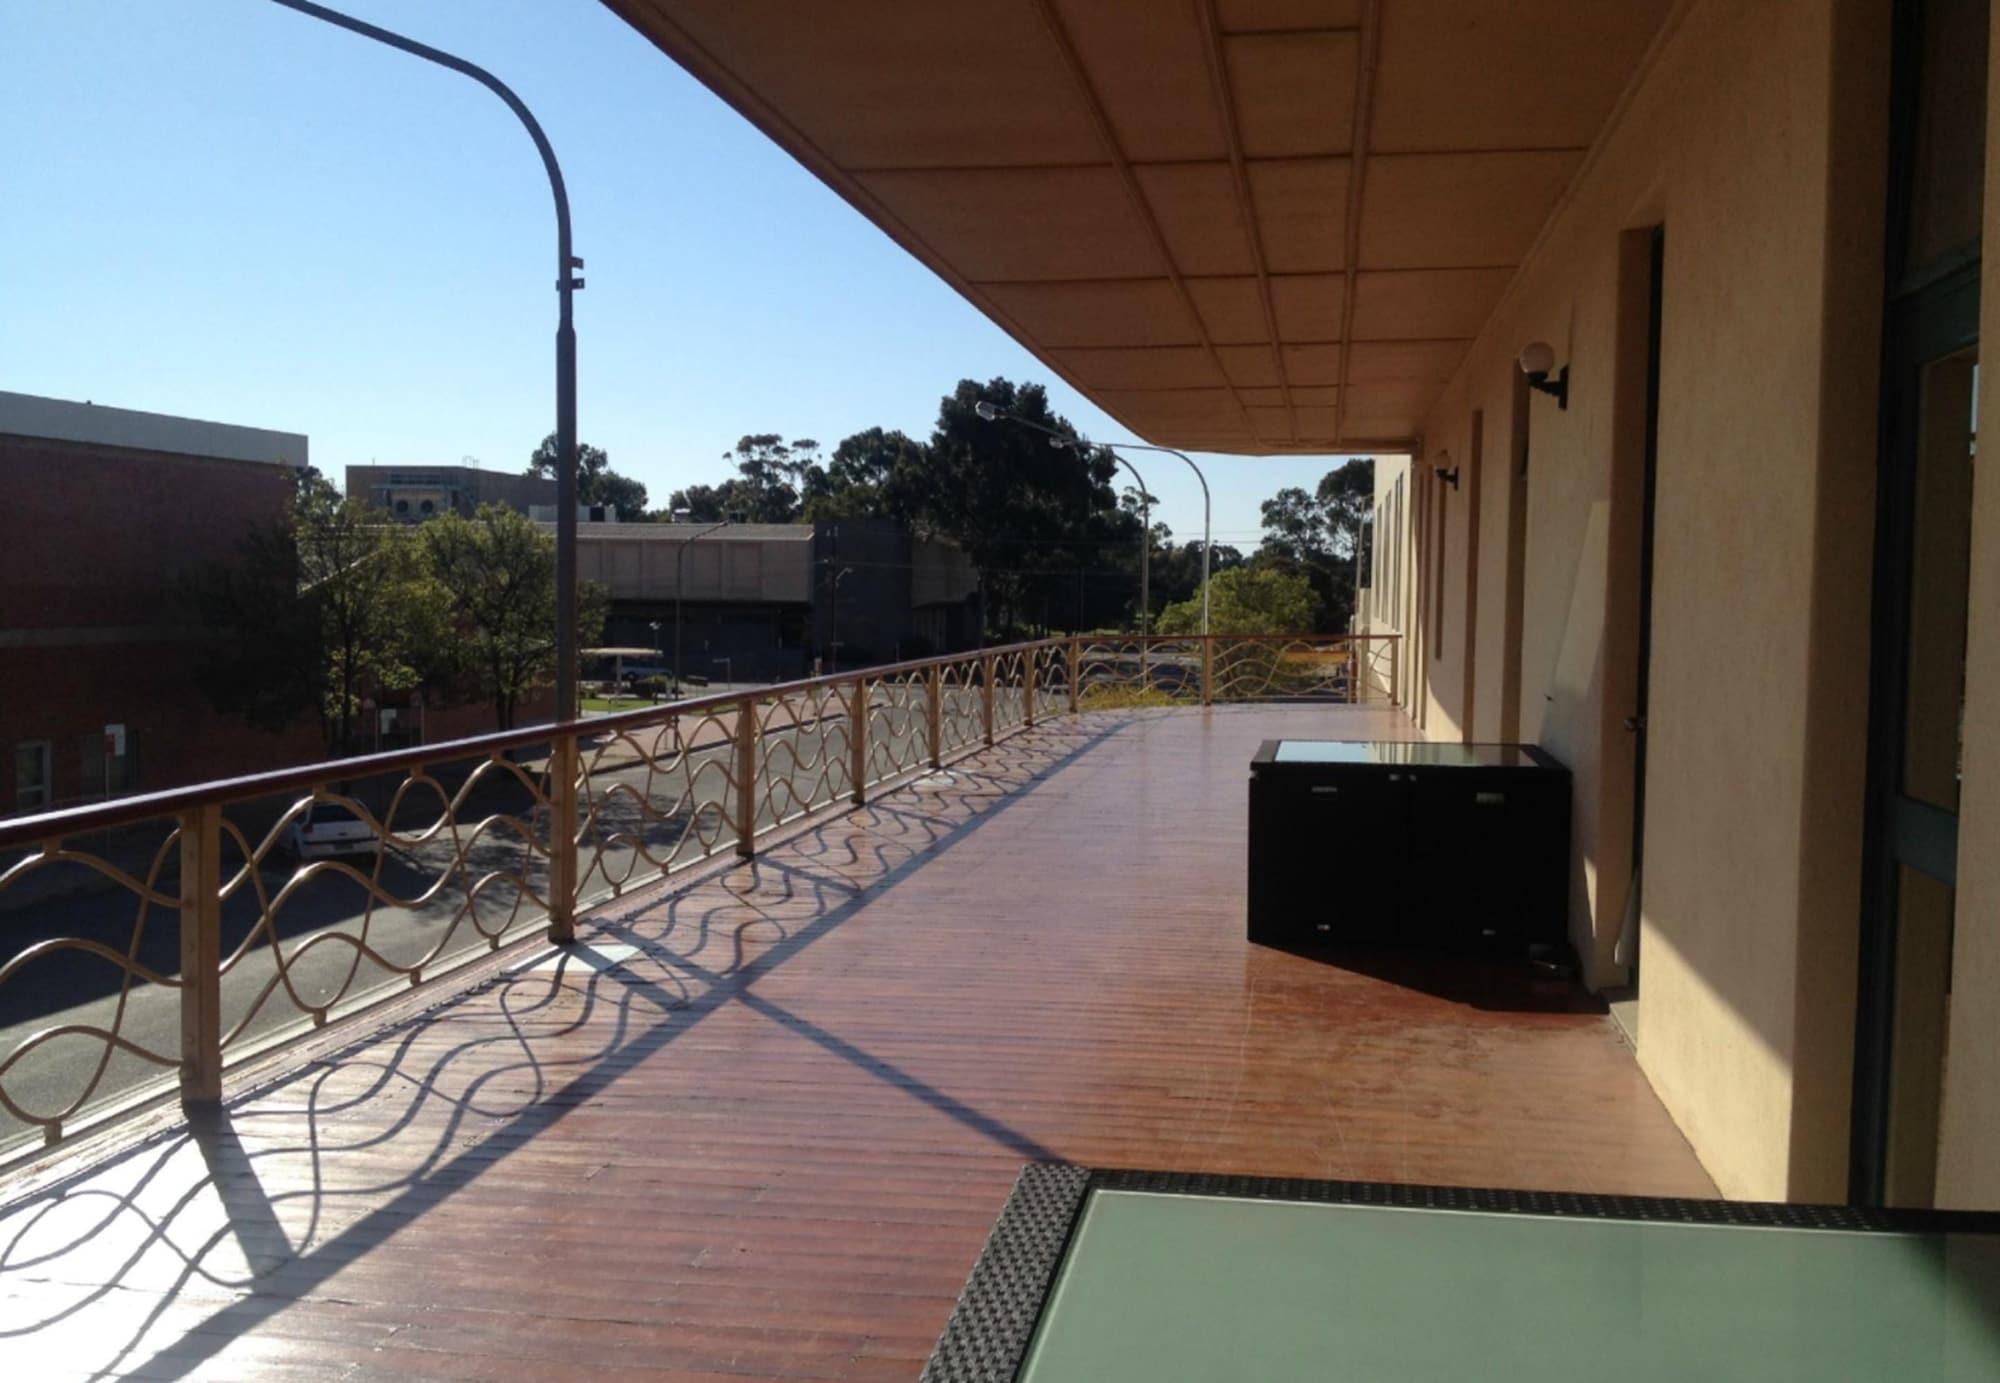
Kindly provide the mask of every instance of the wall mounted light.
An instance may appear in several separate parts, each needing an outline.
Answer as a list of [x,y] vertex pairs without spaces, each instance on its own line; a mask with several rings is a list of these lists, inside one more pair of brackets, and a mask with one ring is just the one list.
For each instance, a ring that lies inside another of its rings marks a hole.
[[1518,358],[1518,363],[1530,388],[1554,397],[1558,402],[1559,408],[1566,411],[1569,368],[1565,365],[1551,382],[1550,376],[1555,370],[1555,352],[1547,342],[1537,340],[1523,347]]
[[1458,489],[1460,480],[1460,468],[1455,465],[1449,465],[1451,458],[1448,451],[1438,453],[1437,463],[1432,466],[1437,481]]

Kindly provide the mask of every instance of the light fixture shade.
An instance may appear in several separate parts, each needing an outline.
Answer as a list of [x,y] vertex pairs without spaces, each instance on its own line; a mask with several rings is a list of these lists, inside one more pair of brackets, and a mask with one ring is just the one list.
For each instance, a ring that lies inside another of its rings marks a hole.
[[992,421],[998,417],[998,409],[991,403],[981,399],[975,405],[975,413],[981,420]]
[[1519,366],[1524,373],[1531,376],[1549,374],[1555,367],[1556,359],[1554,350],[1547,342],[1538,340],[1529,343],[1522,348],[1519,357]]

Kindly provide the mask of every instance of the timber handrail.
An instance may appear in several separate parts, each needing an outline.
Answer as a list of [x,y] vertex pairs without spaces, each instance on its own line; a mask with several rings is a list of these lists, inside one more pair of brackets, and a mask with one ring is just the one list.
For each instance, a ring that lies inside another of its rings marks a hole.
[[[165,1073],[177,1070],[183,1104],[218,1101],[228,1074],[250,1060],[537,933],[569,943],[588,908],[723,854],[753,857],[763,837],[813,813],[862,804],[875,788],[903,781],[1058,717],[1106,707],[1264,700],[1359,701],[1394,692],[1396,635],[1126,635],[1105,633],[1027,640],[348,758],[328,760],[0,821],[0,917],[15,945],[0,950],[0,1163],[13,1162],[36,1132],[50,1146],[166,1097]],[[343,805],[369,829],[362,858],[291,859],[317,800]]]

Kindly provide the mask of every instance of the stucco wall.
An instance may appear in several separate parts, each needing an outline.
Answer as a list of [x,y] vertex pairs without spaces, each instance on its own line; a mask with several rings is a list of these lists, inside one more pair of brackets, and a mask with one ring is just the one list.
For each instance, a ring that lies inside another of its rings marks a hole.
[[[2000,1207],[2000,1045],[2000,903],[2000,713],[2000,481],[1987,458],[1975,469],[1964,744],[1952,981],[1936,1200],[1943,1206],[1981,1208]],[[1996,252],[1983,256],[1981,339],[2000,342],[2000,99],[2000,9],[1995,10],[1994,41],[1989,49],[1987,165],[1984,239]],[[1981,371],[1980,418],[2000,418],[2000,371]]]
[[[1365,632],[1406,636],[1410,621],[1413,550],[1412,521],[1409,494],[1411,461],[1409,457],[1378,455],[1373,470],[1373,550],[1379,559],[1372,565],[1370,594],[1363,625]],[[1396,701],[1407,708],[1411,703],[1411,680],[1407,637],[1400,637],[1393,654]]]
[[[1531,396],[1519,732],[1563,757],[1576,774],[1572,934],[1593,984],[1619,979],[1612,957],[1629,881],[1629,671],[1632,598],[1611,576],[1630,511],[1613,509],[1619,445],[1629,445],[1631,390],[1619,391],[1619,364],[1639,348],[1620,297],[1631,272],[1627,231],[1666,225],[1642,978],[1641,1063],[1724,1192],[1737,1196],[1841,1198],[1844,1185],[1866,704],[1833,669],[1866,667],[1870,533],[1888,7],[1885,0],[1739,4],[1700,0],[1669,31],[1588,168],[1424,427],[1428,447],[1460,456],[1474,408],[1486,413],[1490,458],[1512,417],[1516,352],[1527,340],[1546,339],[1571,368],[1569,408]],[[1500,716],[1503,600],[1482,614],[1474,702],[1467,708],[1452,621],[1466,553],[1460,513],[1452,516],[1443,583],[1448,634],[1429,681],[1432,723]],[[1482,522],[1482,590],[1504,579],[1507,487],[1489,486]]]

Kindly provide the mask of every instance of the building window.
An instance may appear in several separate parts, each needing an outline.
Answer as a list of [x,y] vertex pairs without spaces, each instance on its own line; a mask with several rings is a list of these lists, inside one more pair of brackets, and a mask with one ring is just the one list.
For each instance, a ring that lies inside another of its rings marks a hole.
[[48,807],[52,800],[50,743],[46,740],[18,743],[15,752],[15,807],[20,810],[34,810]]
[[420,511],[426,515],[432,514],[435,510],[435,505],[433,501],[429,499],[424,499],[420,505]]
[[395,500],[394,509],[397,514],[406,514],[409,509],[409,504],[408,499],[399,499]]

